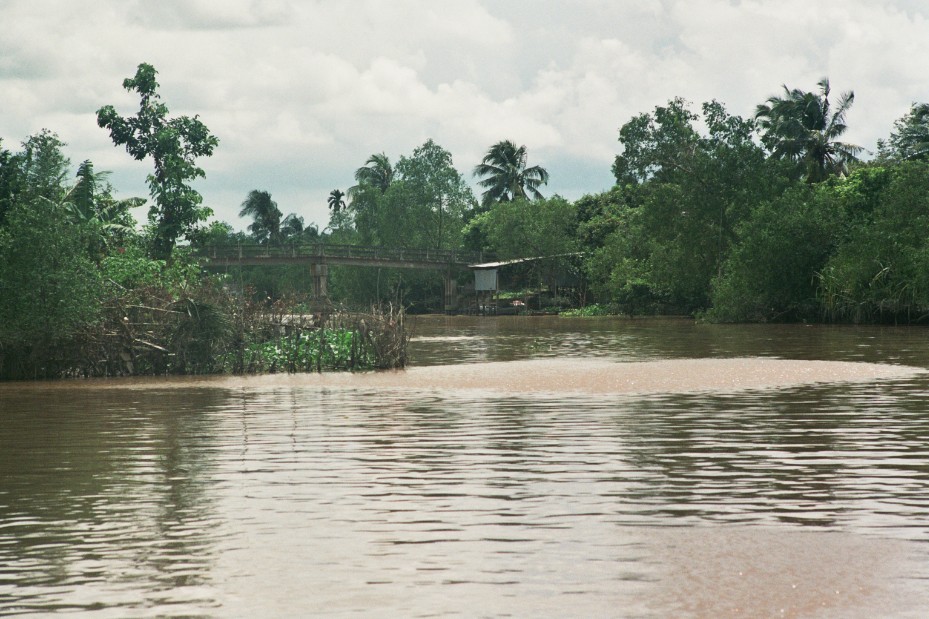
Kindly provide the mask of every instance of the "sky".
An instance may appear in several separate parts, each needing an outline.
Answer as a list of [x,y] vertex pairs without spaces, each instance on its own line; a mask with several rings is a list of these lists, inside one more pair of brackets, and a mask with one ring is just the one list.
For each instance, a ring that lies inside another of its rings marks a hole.
[[139,100],[120,86],[143,61],[157,68],[160,94],[173,115],[198,115],[220,142],[212,157],[198,160],[207,177],[193,184],[217,217],[242,230],[250,222],[237,218],[243,199],[254,189],[269,191],[283,213],[296,213],[323,229],[328,222],[327,197],[332,189],[348,190],[356,170],[373,154],[383,152],[394,162],[431,138],[451,153],[456,167],[477,190],[471,171],[491,145],[506,138],[528,148],[528,164],[546,167],[552,177],[542,193],[574,199],[612,186],[611,163],[619,152],[618,129],[631,118],[681,96],[697,111],[702,102],[717,99],[732,113],[750,117],[758,104],[788,87],[814,91],[819,80],[828,76],[835,96],[850,89],[856,94],[845,139],[873,151],[913,102],[929,102],[929,3],[924,0],[131,0],[0,0],[0,139],[4,148],[18,151],[23,140],[46,127],[59,135],[74,166],[89,158],[98,170],[108,170],[120,197],[147,196],[145,180],[152,164],[135,161],[96,124],[96,110],[109,103],[124,116],[135,114]]

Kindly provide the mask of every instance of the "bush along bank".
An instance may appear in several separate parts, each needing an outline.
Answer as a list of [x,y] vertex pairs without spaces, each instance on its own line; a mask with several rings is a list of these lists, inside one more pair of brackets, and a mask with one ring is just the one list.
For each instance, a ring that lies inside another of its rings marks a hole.
[[210,278],[200,278],[180,291],[157,285],[124,288],[110,282],[110,296],[102,303],[96,317],[53,337],[24,338],[0,340],[0,379],[13,380],[51,378],[343,371],[403,368],[406,363],[406,349],[409,338],[403,312],[390,307],[356,311],[331,307],[311,312],[300,298],[285,298],[273,302],[247,294],[233,294]]

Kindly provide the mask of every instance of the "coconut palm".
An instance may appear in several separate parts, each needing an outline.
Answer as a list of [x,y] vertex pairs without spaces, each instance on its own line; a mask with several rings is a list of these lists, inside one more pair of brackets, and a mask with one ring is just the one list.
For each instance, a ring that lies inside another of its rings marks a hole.
[[829,79],[825,78],[818,83],[820,90],[819,94],[784,87],[784,96],[773,96],[756,108],[755,118],[762,133],[762,142],[775,158],[787,159],[796,163],[798,172],[810,183],[819,182],[834,174],[845,174],[849,163],[857,160],[857,154],[863,151],[861,147],[837,140],[847,129],[845,116],[854,101],[854,93],[850,91],[841,94],[835,111],[831,111]]
[[255,238],[260,244],[280,241],[281,229],[281,218],[282,214],[277,205],[271,198],[271,194],[265,191],[252,190],[241,206],[240,217],[251,216],[254,222],[247,227]]
[[486,190],[482,193],[482,203],[485,207],[495,202],[510,201],[520,198],[542,199],[542,194],[538,191],[539,186],[547,183],[549,175],[545,169],[539,166],[526,167],[527,153],[525,146],[516,146],[512,141],[504,140],[491,146],[481,163],[474,167],[473,175],[483,178],[477,184]]
[[345,193],[338,189],[335,189],[330,192],[327,202],[328,202],[329,209],[336,213],[345,208],[346,204],[344,199]]
[[294,213],[290,213],[282,220],[280,227],[282,240],[297,240],[304,233],[304,218]]
[[394,171],[386,154],[381,153],[372,155],[366,162],[364,166],[357,169],[354,176],[357,184],[349,189],[347,196],[353,200],[363,187],[373,187],[377,189],[382,193],[386,191],[394,179]]

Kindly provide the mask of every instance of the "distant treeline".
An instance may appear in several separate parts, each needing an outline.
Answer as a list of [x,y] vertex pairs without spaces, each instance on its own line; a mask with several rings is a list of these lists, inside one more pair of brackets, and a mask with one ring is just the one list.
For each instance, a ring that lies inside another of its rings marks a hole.
[[[284,216],[268,192],[256,189],[244,196],[240,214],[253,222],[241,233],[226,222],[208,221],[212,213],[189,183],[206,174],[196,163],[220,145],[198,118],[172,117],[158,95],[155,68],[145,64],[122,85],[141,98],[138,114],[122,118],[111,105],[97,111],[98,124],[133,158],[150,161],[148,217],[141,229],[132,213],[146,199],[119,199],[106,174],[86,160],[73,171],[58,135],[46,129],[26,139],[17,151],[0,146],[0,377],[299,369],[295,361],[246,363],[245,353],[273,341],[282,326],[255,319],[250,327],[242,317],[311,290],[306,269],[242,268],[219,274],[206,274],[187,246],[329,242],[394,247],[483,250],[502,260],[530,256],[561,256],[553,261],[525,266],[525,286],[548,291],[551,306],[593,304],[630,314],[688,314],[715,321],[924,322],[929,310],[929,105],[916,104],[893,125],[868,162],[858,160],[863,148],[841,141],[854,94],[833,95],[826,79],[813,92],[787,88],[758,106],[752,119],[732,115],[716,100],[702,105],[699,114],[680,98],[631,119],[620,127],[613,188],[572,201],[541,195],[550,175],[545,168],[528,164],[527,148],[506,140],[495,143],[471,171],[482,193],[476,196],[446,150],[431,140],[392,163],[385,153],[371,155],[355,172],[352,186],[329,195],[330,220],[322,231],[295,213]],[[442,308],[443,289],[440,275],[387,269],[342,268],[330,270],[330,294],[335,301],[365,307],[382,304],[425,310]],[[569,296],[554,298],[554,270],[575,272]],[[336,333],[305,342],[341,341],[351,356],[360,351]]]

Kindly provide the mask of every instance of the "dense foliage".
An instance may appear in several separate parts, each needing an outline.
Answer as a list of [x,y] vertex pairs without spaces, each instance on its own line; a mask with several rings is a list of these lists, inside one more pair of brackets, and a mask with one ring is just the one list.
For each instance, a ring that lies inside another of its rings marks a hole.
[[757,108],[757,121],[729,115],[717,101],[703,105],[701,118],[679,98],[631,120],[620,129],[621,152],[613,166],[618,184],[610,192],[578,200],[579,236],[587,253],[586,268],[598,301],[615,304],[627,313],[664,312],[692,314],[719,321],[782,321],[921,322],[929,315],[929,297],[926,278],[929,168],[922,155],[927,135],[924,105],[916,105],[897,122],[877,161],[865,164],[854,159],[860,148],[836,140],[846,129],[846,116],[855,96],[845,92],[831,109],[828,80],[822,81],[818,94],[785,88],[783,97],[773,97]]
[[284,290],[255,292],[248,277],[206,273],[190,247],[176,244],[183,237],[197,245],[290,242],[316,238],[319,232],[294,213],[283,218],[267,192],[252,191],[242,208],[256,219],[249,237],[221,221],[202,226],[209,212],[187,182],[204,174],[193,159],[210,154],[217,142],[196,118],[169,118],[157,95],[154,68],[143,64],[134,78],[126,80],[125,87],[138,92],[143,100],[137,117],[120,118],[110,106],[100,109],[98,121],[134,158],[152,157],[156,170],[149,178],[153,201],[147,226],[140,229],[130,211],[146,203],[144,199],[116,199],[106,176],[85,159],[73,173],[61,139],[46,129],[26,139],[17,153],[0,146],[0,380],[44,377],[349,369],[403,366],[407,336],[401,315],[379,312],[316,311]]
[[[539,194],[550,173],[542,166],[527,166],[527,148],[506,139],[495,144],[472,170],[483,193],[479,202],[447,151],[431,139],[393,163],[385,153],[373,154],[354,173],[354,186],[328,194],[330,220],[322,231],[293,212],[285,216],[267,191],[256,189],[243,196],[240,215],[252,220],[243,232],[220,220],[206,223],[209,212],[189,183],[205,173],[196,163],[219,144],[197,117],[170,118],[158,95],[155,68],[143,63],[123,87],[141,96],[138,114],[121,118],[110,105],[98,110],[98,123],[136,159],[151,158],[149,225],[139,228],[131,212],[146,200],[118,198],[106,175],[85,159],[74,171],[58,136],[47,129],[25,139],[17,151],[0,146],[0,377],[338,369],[402,364],[405,360],[402,318],[374,313],[363,322],[336,322],[309,297],[313,276],[304,265],[231,268],[210,274],[195,256],[207,246],[250,247],[261,251],[326,243],[423,250],[479,250],[509,264],[510,298],[524,309],[575,305],[577,315],[664,313],[688,314],[718,321],[823,321],[919,323],[929,318],[929,106],[918,102],[892,126],[870,163],[857,160],[862,148],[841,141],[855,95],[848,91],[832,102],[828,79],[814,92],[787,88],[758,106],[752,119],[730,114],[719,101],[706,102],[697,110],[679,97],[630,119],[619,128],[620,151],[613,163],[614,187],[573,201]],[[446,273],[398,269],[330,267],[330,299],[358,306],[386,305],[426,311],[442,308]],[[457,282],[466,288],[472,278],[464,272]]]

